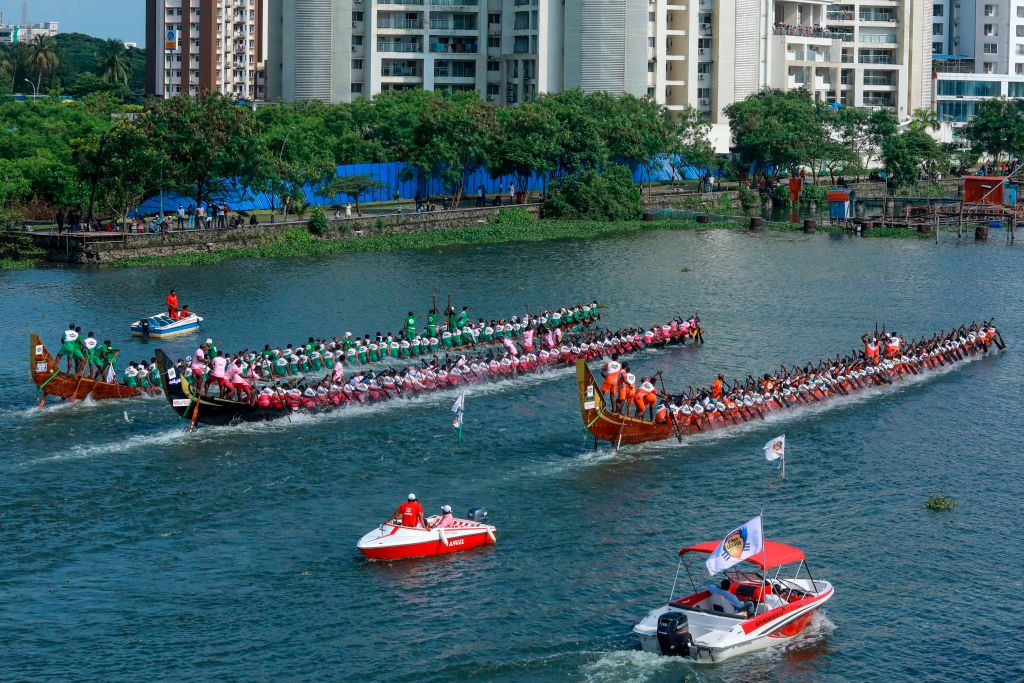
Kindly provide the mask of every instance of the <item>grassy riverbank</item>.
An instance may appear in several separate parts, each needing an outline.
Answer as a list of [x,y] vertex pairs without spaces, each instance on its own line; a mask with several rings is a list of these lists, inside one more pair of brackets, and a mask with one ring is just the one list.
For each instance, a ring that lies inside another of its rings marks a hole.
[[[447,246],[570,239],[587,239],[634,234],[652,230],[685,230],[698,231],[723,229],[747,231],[747,224],[736,221],[719,221],[703,224],[690,220],[591,222],[539,220],[511,225],[490,224],[469,227],[356,237],[318,239],[302,228],[293,228],[267,237],[262,244],[213,251],[155,256],[132,257],[111,261],[110,265],[122,267],[149,266],[207,265],[228,260],[246,258],[281,258],[351,253],[428,249]],[[798,224],[765,222],[765,231],[800,232],[803,227]],[[916,237],[917,233],[905,231],[893,235],[886,231],[885,237]],[[819,232],[842,233],[842,229],[820,226]]]

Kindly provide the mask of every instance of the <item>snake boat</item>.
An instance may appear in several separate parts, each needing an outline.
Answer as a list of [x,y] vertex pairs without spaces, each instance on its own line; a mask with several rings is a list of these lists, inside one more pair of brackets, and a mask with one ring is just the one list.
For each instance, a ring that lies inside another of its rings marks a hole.
[[605,442],[615,445],[644,443],[675,438],[682,442],[685,438],[699,433],[722,429],[807,404],[821,403],[862,391],[870,387],[887,387],[909,377],[964,363],[968,360],[1005,347],[1000,334],[993,329],[995,337],[985,338],[983,334],[964,333],[936,344],[926,350],[917,349],[894,358],[881,360],[877,365],[861,360],[825,371],[790,377],[766,390],[763,386],[748,387],[722,399],[688,396],[685,401],[670,396],[660,395],[673,408],[660,420],[627,414],[613,406],[584,359],[576,360],[576,369],[579,406],[584,426],[595,438],[595,442]]
[[82,400],[88,398],[98,400],[135,397],[143,393],[142,389],[111,382],[98,381],[82,375],[61,371],[58,363],[45,346],[38,335],[32,333],[30,337],[30,370],[33,381],[43,395],[39,405],[43,406],[48,396],[54,396],[64,400]]

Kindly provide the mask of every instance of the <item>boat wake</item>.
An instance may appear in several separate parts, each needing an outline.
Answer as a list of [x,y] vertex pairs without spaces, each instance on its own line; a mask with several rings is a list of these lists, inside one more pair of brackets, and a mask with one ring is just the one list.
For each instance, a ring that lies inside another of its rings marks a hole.
[[655,679],[683,680],[688,667],[686,662],[679,658],[662,656],[636,649],[610,652],[605,653],[596,660],[583,665],[580,672],[583,679],[589,683],[644,683]]
[[23,462],[21,466],[31,466],[64,461],[75,461],[83,459],[129,452],[138,449],[151,449],[155,446],[166,445],[181,442],[183,434],[179,429],[171,429],[166,431],[153,434],[139,434],[108,443],[73,446],[64,452],[48,455]]

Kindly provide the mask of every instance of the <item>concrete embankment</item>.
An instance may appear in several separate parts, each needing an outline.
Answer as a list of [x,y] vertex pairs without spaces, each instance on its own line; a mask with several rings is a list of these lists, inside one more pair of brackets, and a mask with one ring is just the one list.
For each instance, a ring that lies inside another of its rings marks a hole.
[[[307,226],[309,220],[269,223],[227,230],[173,230],[167,235],[111,232],[63,234],[59,236],[53,233],[30,233],[33,244],[46,251],[45,260],[54,262],[99,264],[140,257],[157,257],[174,254],[212,252],[227,249],[265,245],[288,229]],[[409,213],[356,217],[330,222],[329,232],[322,237],[333,239],[357,239],[368,236],[468,227],[486,223],[500,211],[499,206],[424,213]],[[519,207],[535,216],[539,215],[539,204]],[[6,239],[1,232],[0,239]]]

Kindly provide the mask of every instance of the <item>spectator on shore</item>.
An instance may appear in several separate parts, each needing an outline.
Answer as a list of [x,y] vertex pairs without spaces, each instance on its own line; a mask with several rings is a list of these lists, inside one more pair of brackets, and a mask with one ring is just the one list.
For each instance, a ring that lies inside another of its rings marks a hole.
[[177,223],[177,230],[184,230],[186,212],[185,211],[185,207],[180,203],[176,211]]
[[59,208],[56,214],[55,218],[57,230],[57,235],[60,236],[62,232],[64,226],[65,220],[65,213],[63,208]]
[[194,204],[190,203],[187,210],[187,224],[189,230],[193,230],[195,226],[195,218],[196,208]]
[[256,215],[257,214],[253,213],[250,215],[249,224],[251,226],[255,226],[258,224],[258,220]]
[[81,218],[79,212],[76,210],[70,210],[68,218],[69,228],[69,232],[75,233],[81,231],[81,223],[80,225]]
[[477,196],[476,207],[480,208],[484,207],[486,203],[485,191],[485,187],[482,183],[477,189]]
[[508,190],[509,192],[509,204],[511,205],[515,204],[515,187],[514,183],[510,182]]
[[351,202],[347,202],[345,208],[345,217],[347,218],[351,218],[352,216],[352,207]]
[[423,206],[423,198],[421,190],[417,188],[414,199],[415,203],[415,209],[417,213],[420,212]]
[[230,208],[226,202],[221,206],[222,216],[222,226],[226,227],[227,220],[230,213]]
[[197,228],[202,229],[206,227],[204,218],[205,214],[205,208],[201,205],[197,205],[195,213]]

